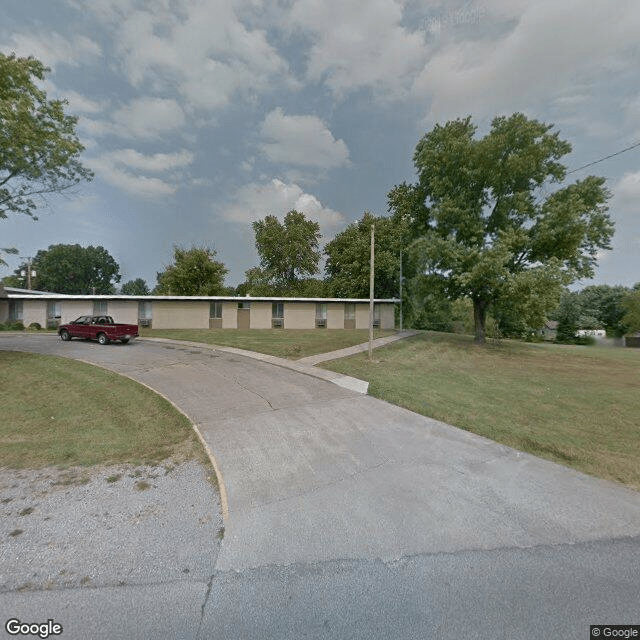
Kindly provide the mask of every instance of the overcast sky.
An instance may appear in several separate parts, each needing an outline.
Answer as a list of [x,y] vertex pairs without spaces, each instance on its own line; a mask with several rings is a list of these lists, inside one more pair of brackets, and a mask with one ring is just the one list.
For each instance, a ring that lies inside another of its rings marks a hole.
[[[636,0],[481,0],[477,3],[385,0],[4,0],[0,25],[0,51],[38,58],[52,68],[47,80],[48,95],[69,100],[69,111],[79,117],[78,131],[86,150],[83,157],[96,176],[70,196],[52,198],[36,222],[25,216],[0,221],[0,246],[16,246],[24,257],[57,243],[104,246],[121,265],[122,282],[141,277],[154,287],[157,272],[171,261],[173,244],[213,247],[230,271],[226,283],[233,286],[244,280],[244,270],[258,264],[250,222],[272,213],[281,218],[293,207],[320,223],[324,244],[366,210],[386,215],[386,195],[395,184],[416,179],[412,159],[415,144],[435,123],[470,114],[483,134],[494,116],[518,111],[555,125],[574,148],[564,162],[573,169],[640,141],[640,2]],[[616,224],[613,250],[602,255],[594,283],[630,285],[640,280],[640,151],[639,147],[569,177],[576,179],[592,174],[605,176],[611,193],[610,212]],[[9,268],[0,268],[0,276],[9,275],[19,262],[9,255]]]

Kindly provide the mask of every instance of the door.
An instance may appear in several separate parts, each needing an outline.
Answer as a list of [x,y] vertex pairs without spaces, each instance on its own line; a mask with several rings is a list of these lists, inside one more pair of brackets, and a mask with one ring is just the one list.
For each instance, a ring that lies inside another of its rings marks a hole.
[[250,330],[250,308],[239,308],[237,311],[237,328],[243,330]]

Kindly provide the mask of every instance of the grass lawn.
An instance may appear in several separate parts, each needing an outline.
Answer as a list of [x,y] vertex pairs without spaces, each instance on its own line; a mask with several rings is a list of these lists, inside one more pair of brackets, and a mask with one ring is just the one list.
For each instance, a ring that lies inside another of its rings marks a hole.
[[373,363],[369,363],[364,354],[325,363],[323,367],[369,381],[371,395],[541,457],[565,464],[587,473],[626,484],[640,490],[640,350],[615,348],[528,344],[509,341],[477,347],[471,337],[428,332],[375,351]]
[[[295,359],[348,347],[368,341],[368,330],[336,330],[316,329],[308,330],[266,329],[262,330],[198,329],[141,329],[141,337],[156,337],[190,341],[240,348],[276,356]],[[396,332],[390,330],[384,331],[374,331],[375,338],[391,335]]]
[[205,455],[189,421],[168,402],[142,385],[97,367],[60,357],[0,351],[0,466],[12,468],[36,468],[46,466],[66,466],[120,463],[153,464],[174,455],[182,459],[205,459]]

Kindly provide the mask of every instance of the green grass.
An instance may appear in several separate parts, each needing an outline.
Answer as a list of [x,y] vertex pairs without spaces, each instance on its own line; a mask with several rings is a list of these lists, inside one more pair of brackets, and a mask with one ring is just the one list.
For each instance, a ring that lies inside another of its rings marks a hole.
[[[217,345],[235,347],[286,358],[295,359],[348,347],[366,342],[368,338],[368,330],[329,330],[323,329],[307,330],[267,329],[263,330],[201,329],[142,329],[141,337],[155,337],[207,343]],[[376,338],[394,334],[396,332],[378,330],[373,333]]]
[[377,350],[372,363],[368,362],[365,354],[325,363],[326,368],[369,381],[371,395],[530,453],[570,466],[587,473],[626,484],[640,490],[640,350],[614,348],[549,345],[533,345],[509,341],[477,347],[470,337],[426,332],[420,335]]
[[189,421],[168,402],[142,385],[97,367],[59,357],[0,351],[0,406],[2,410],[0,421],[0,466],[11,468],[37,468],[45,466],[67,466],[123,463],[154,464],[173,455],[183,459],[197,458],[204,461],[204,454]]

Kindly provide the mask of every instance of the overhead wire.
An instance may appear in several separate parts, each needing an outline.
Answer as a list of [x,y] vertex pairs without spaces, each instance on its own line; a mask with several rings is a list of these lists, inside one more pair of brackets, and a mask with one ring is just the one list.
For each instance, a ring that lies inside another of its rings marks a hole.
[[626,148],[612,154],[606,156],[597,160],[586,164],[582,166],[567,172],[565,175],[569,175],[604,161],[611,158],[619,155],[639,146],[640,146],[640,141],[639,141]]

